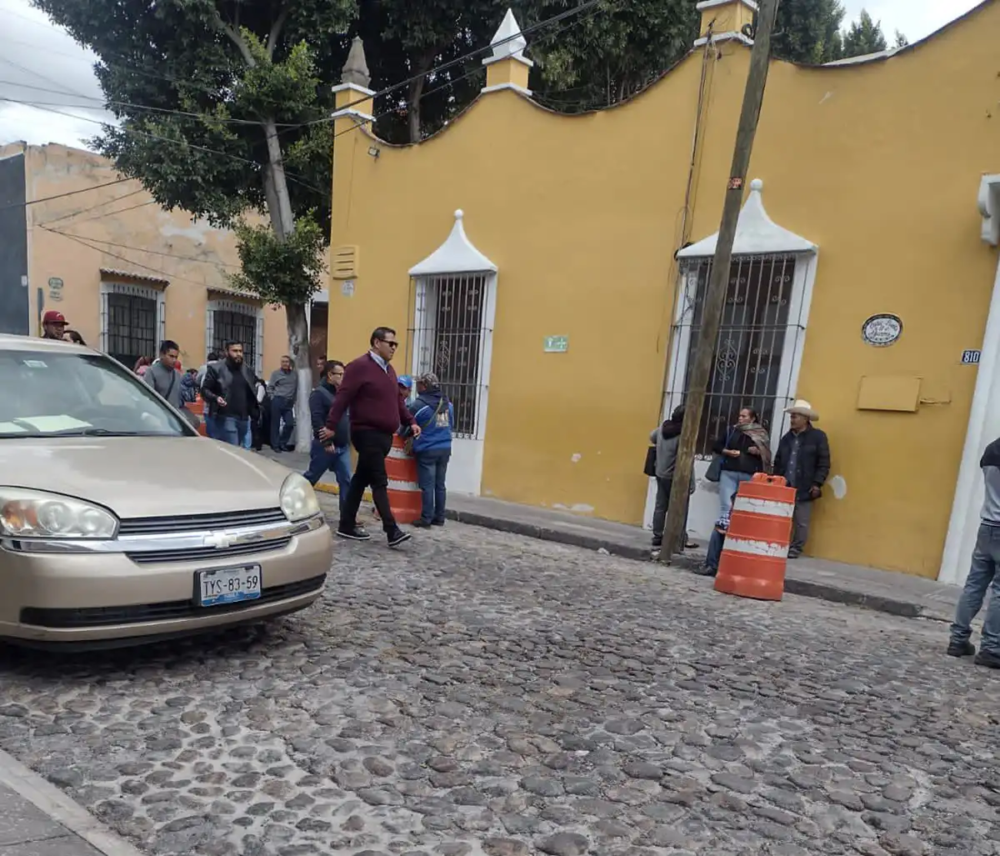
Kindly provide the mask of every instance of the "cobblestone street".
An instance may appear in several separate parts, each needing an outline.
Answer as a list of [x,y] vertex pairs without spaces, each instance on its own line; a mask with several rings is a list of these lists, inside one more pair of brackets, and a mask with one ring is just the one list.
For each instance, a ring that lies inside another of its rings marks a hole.
[[1000,712],[1000,675],[943,657],[945,624],[901,619],[797,597],[769,605],[714,594],[710,581],[660,567],[450,523],[391,553],[382,542],[339,544],[324,601],[306,612],[264,627],[162,647],[74,658],[6,651],[0,661],[0,745],[151,854],[414,856],[580,856],[815,854],[978,856],[1000,853],[1000,773],[995,754]]

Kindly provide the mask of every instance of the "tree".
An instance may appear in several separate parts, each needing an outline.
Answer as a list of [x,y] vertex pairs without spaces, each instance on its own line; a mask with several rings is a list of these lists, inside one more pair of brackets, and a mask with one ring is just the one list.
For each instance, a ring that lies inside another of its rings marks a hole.
[[906,36],[898,30],[896,29],[894,39],[894,48],[899,49],[909,46],[909,42]]
[[[538,62],[533,72],[532,87],[539,101],[561,112],[578,112],[608,107],[625,100],[647,87],[689,52],[698,36],[700,15],[691,0],[631,0],[627,3],[605,0],[591,10],[566,19],[549,31],[542,29],[528,38],[530,55]],[[578,5],[578,0],[538,0],[526,8],[521,25],[526,28]]]
[[[310,437],[307,398],[311,379],[306,312],[309,297],[319,286],[316,269],[302,262],[303,247],[316,247],[315,234],[329,235],[329,184],[332,93],[347,51],[346,31],[356,12],[354,0],[163,0],[150,4],[147,0],[33,0],[35,4],[100,57],[95,72],[120,127],[105,128],[95,145],[126,176],[139,179],[159,204],[168,209],[181,208],[218,226],[236,227],[245,268],[241,283],[264,299],[285,305],[290,353],[299,376],[298,448],[308,447]],[[267,214],[271,237],[244,224],[244,216],[256,210]],[[286,271],[283,264],[299,265]]]
[[885,51],[888,47],[887,41],[881,29],[880,22],[875,22],[866,10],[862,10],[858,21],[853,22],[844,36],[844,57],[851,57],[862,56]]
[[507,8],[507,0],[359,0],[359,32],[363,39],[374,88],[382,89],[413,78],[390,102],[397,109],[386,111],[378,126],[380,136],[392,142],[419,142],[424,136],[437,130],[451,117],[470,103],[480,91],[485,74],[482,69],[483,52],[442,71],[433,70],[488,45]]
[[821,64],[839,59],[842,54],[842,43],[841,28],[846,12],[839,0],[781,0],[773,42],[773,52],[776,57],[801,64]]

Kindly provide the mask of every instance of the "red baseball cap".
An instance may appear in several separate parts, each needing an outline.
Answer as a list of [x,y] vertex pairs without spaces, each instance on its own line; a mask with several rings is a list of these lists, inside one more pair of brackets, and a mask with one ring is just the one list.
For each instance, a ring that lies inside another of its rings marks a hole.
[[69,324],[62,313],[54,310],[49,310],[44,313],[43,320],[43,324]]

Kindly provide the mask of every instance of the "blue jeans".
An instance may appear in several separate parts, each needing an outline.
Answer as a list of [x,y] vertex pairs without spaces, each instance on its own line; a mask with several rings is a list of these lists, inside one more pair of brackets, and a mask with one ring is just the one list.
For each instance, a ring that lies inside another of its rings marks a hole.
[[446,496],[446,473],[451,454],[451,449],[436,449],[416,454],[418,481],[422,494],[422,511],[420,520],[424,523],[443,522],[445,518]]
[[249,419],[238,419],[234,417],[219,417],[216,423],[216,439],[228,444],[240,447],[245,446],[246,435],[249,429]]
[[981,650],[1000,656],[1000,575],[997,571],[1000,560],[1000,527],[982,523],[979,529],[969,574],[957,607],[954,622],[951,626],[951,640],[955,643],[968,642],[971,636],[971,623],[980,610],[989,590],[990,596],[982,632]]
[[206,431],[206,436],[211,439],[219,439],[218,434],[217,417],[210,415],[206,407],[203,415]]
[[246,425],[246,435],[243,442],[243,448],[250,450],[252,447],[253,432],[252,431],[252,421],[248,417]]
[[271,402],[271,429],[270,444],[275,451],[283,451],[288,445],[295,426],[294,411],[293,404],[283,397],[275,396]]
[[752,474],[736,471],[722,470],[720,474],[719,485],[720,507],[720,517],[725,517],[729,515],[740,484],[752,480]]
[[314,439],[311,444],[309,469],[303,475],[314,487],[327,471],[332,471],[336,478],[339,490],[339,504],[341,512],[343,511],[352,477],[352,473],[350,447],[346,446],[340,449],[327,449],[319,441]]

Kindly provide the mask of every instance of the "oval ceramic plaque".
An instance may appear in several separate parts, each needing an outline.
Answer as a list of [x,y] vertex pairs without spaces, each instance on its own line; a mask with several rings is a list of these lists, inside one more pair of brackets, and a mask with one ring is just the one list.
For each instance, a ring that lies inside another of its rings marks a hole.
[[876,347],[885,347],[894,343],[900,338],[903,327],[902,321],[898,316],[891,314],[877,314],[866,319],[862,326],[862,337],[865,342]]

